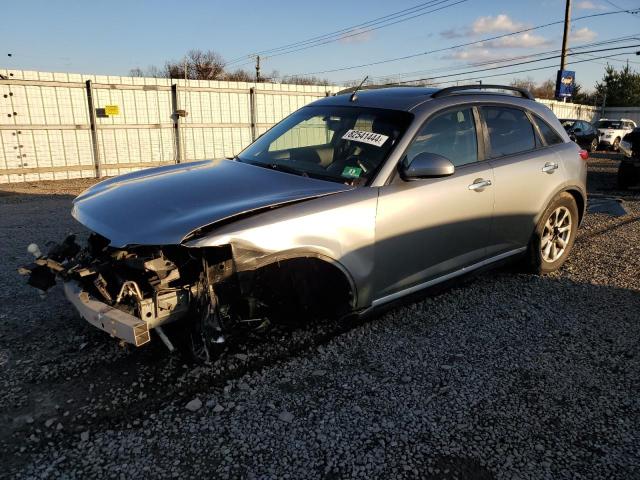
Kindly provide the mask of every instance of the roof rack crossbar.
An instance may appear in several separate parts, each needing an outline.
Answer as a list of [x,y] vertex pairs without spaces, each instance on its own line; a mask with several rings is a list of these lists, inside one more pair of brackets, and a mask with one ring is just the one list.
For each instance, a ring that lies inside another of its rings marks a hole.
[[444,88],[432,94],[432,98],[437,98],[450,95],[454,93],[469,90],[503,90],[517,92],[524,98],[535,100],[534,96],[526,89],[520,87],[499,85],[479,84],[467,85],[455,86]]

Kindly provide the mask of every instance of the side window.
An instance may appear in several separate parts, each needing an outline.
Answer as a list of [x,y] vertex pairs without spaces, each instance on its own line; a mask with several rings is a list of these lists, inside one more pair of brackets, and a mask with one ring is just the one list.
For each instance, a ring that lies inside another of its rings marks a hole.
[[446,111],[428,120],[407,150],[405,161],[410,163],[416,155],[425,152],[439,154],[449,159],[456,167],[478,161],[477,142],[477,137],[472,108],[461,108]]
[[491,145],[491,157],[494,158],[518,153],[534,149],[536,144],[533,127],[525,113],[519,109],[504,107],[482,107],[482,111],[488,131]]
[[[556,144],[563,143],[562,139],[554,129],[543,120],[535,115],[534,117],[535,121],[547,145],[551,146]],[[586,133],[587,126],[582,122],[577,122],[577,128],[581,128],[583,133]]]

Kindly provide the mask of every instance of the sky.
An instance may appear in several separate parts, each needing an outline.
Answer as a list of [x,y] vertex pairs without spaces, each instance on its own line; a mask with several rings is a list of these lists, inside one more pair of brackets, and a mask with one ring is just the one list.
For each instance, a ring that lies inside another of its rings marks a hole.
[[[365,78],[400,80],[440,77],[437,81],[444,85],[479,77],[486,83],[507,83],[514,78],[531,78],[539,82],[554,77],[560,60],[556,59],[470,74],[464,72],[495,66],[464,66],[481,62],[507,59],[560,49],[562,40],[562,24],[455,49],[449,47],[489,38],[564,19],[565,0],[431,0],[432,7],[406,11],[416,17],[376,30],[360,24],[427,3],[423,0],[326,0],[322,2],[284,1],[147,1],[5,0],[0,68],[96,74],[125,75],[134,67],[162,66],[167,60],[180,59],[189,49],[214,50],[230,63],[229,68],[254,68],[250,55],[337,31],[335,41],[281,55],[282,50],[261,54],[263,76],[275,71],[282,75],[311,73],[337,83]],[[638,39],[616,44],[593,46],[587,50],[640,44],[640,14],[619,13],[611,15],[573,21],[569,46],[573,47],[634,34]],[[590,60],[567,66],[576,72],[577,81],[588,89],[601,79],[606,61],[620,68],[628,59],[635,70],[640,71],[640,55],[619,56],[614,59],[594,59],[585,55],[574,55],[570,60]],[[640,7],[640,0],[573,0],[572,18]],[[355,68],[348,68],[403,56],[411,58]],[[594,56],[614,55],[626,50],[590,53]],[[547,67],[542,70],[518,73],[511,71]],[[416,54],[434,50],[442,51],[423,55]]]

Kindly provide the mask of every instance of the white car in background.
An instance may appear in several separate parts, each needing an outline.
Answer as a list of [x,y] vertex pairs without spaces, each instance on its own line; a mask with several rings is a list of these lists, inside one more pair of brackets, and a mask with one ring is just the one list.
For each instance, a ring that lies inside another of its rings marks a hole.
[[624,136],[634,130],[637,126],[635,122],[629,119],[610,119],[602,118],[595,125],[600,133],[600,146],[606,148],[610,148],[615,151],[619,151],[620,143]]

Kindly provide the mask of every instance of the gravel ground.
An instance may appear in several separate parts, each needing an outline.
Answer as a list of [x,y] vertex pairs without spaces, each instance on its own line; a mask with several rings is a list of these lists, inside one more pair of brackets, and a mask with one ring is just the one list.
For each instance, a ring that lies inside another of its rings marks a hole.
[[435,479],[596,478],[640,478],[640,352],[640,192],[615,192],[616,160],[600,154],[590,161],[589,191],[622,198],[628,214],[618,217],[598,213],[587,216],[571,256],[561,271],[548,277],[523,275],[508,267],[489,272],[365,322],[339,324],[332,320],[292,330],[277,330],[232,346],[214,365],[194,366],[167,354],[158,340],[141,349],[124,347],[76,318],[57,287],[44,301],[15,274],[16,266],[29,260],[24,247],[31,242],[42,244],[79,228],[68,215],[71,197],[87,186],[90,181],[48,182],[26,185],[0,185],[0,390],[0,477],[11,478],[322,478],[431,478]]

